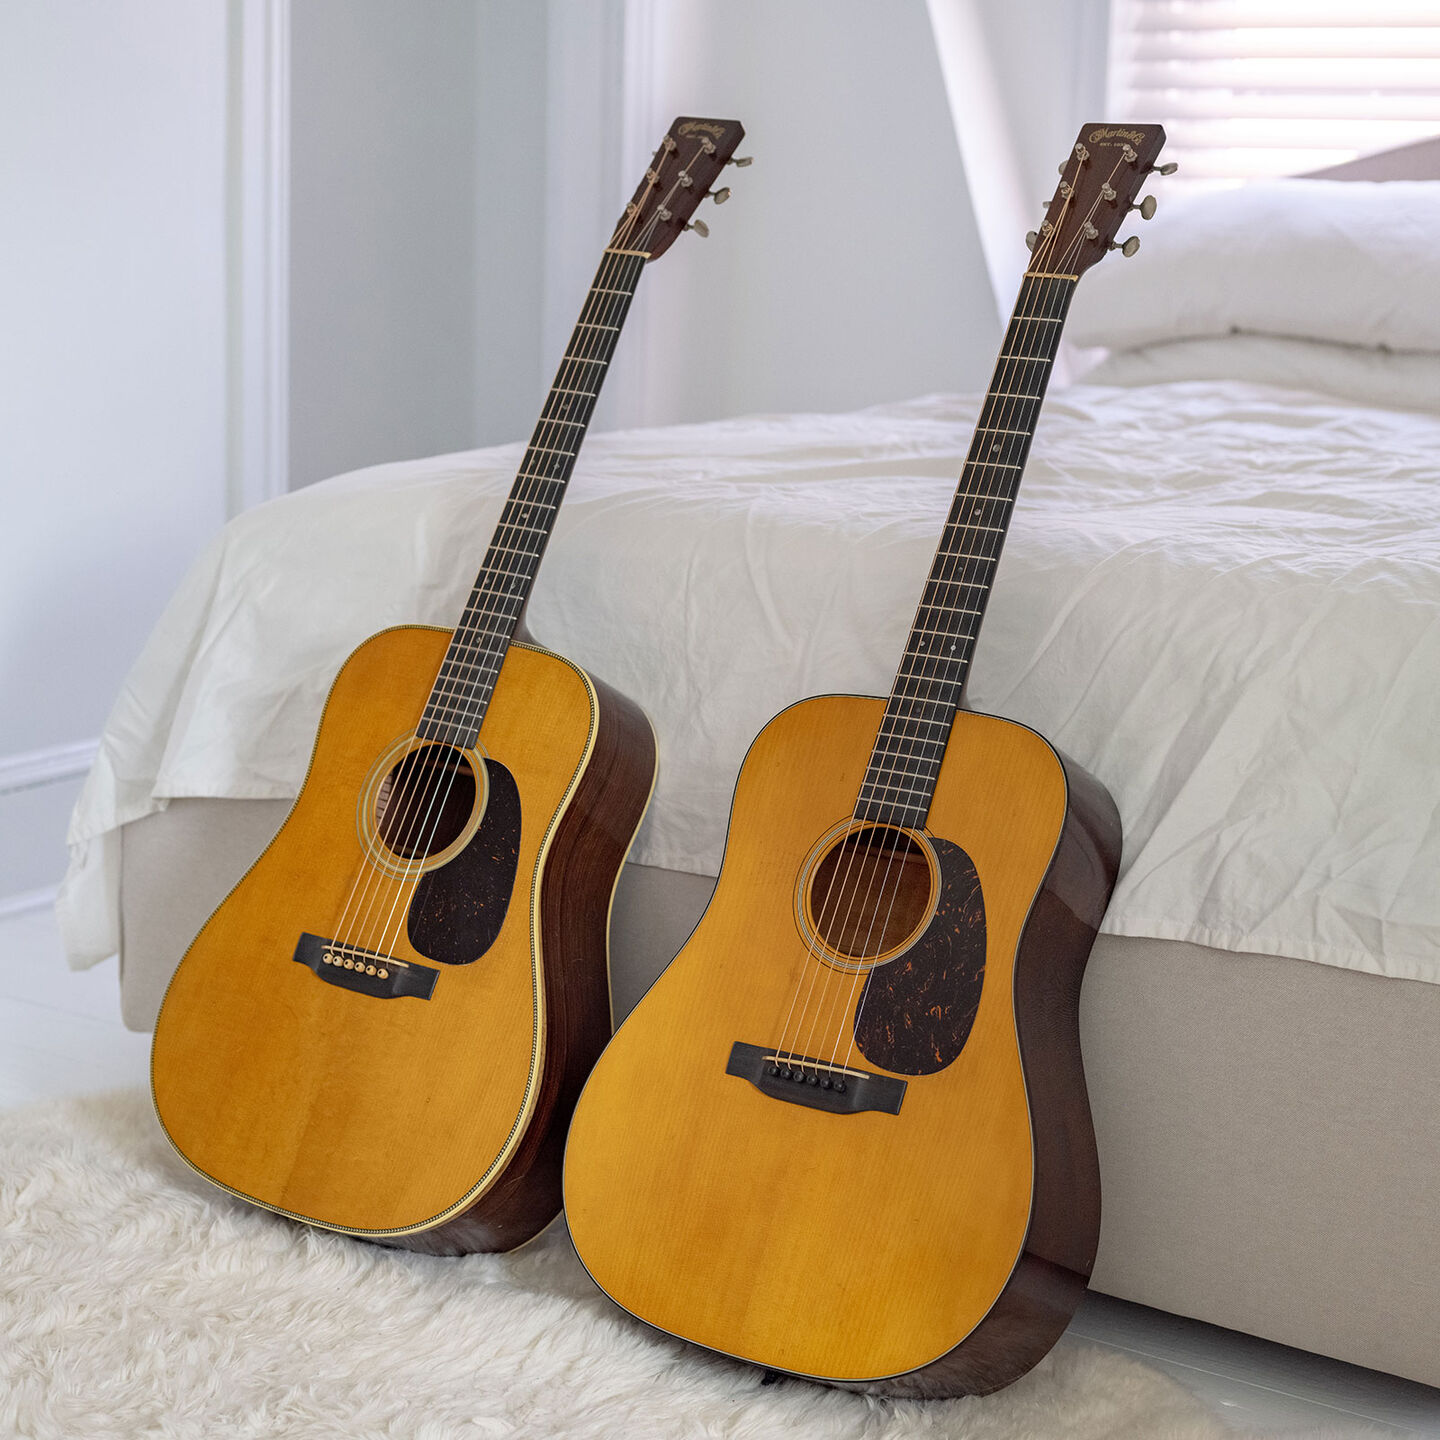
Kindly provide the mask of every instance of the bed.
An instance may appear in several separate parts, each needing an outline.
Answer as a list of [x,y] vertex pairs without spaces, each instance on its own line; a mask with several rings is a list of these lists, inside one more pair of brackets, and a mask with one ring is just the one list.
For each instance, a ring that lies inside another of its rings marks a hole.
[[[1186,222],[1148,234],[1144,267],[1103,266],[1081,286],[1069,333],[1109,357],[1047,403],[971,679],[972,706],[1030,723],[1100,777],[1116,796],[1127,834],[1121,877],[1083,988],[1082,1038],[1101,1159],[1104,1213],[1095,1289],[1437,1385],[1440,1381],[1440,1240],[1429,1202],[1440,1165],[1440,728],[1440,282],[1414,240],[1440,211],[1432,185],[1288,184],[1179,208]],[[661,781],[614,900],[611,976],[617,1021],[681,944],[706,902],[721,856],[730,788],[746,744],[772,713],[807,693],[887,690],[980,398],[932,396],[844,415],[774,416],[590,437],[530,607],[532,632],[645,705],[660,737]],[[234,520],[188,575],[120,694],[75,818],[60,917],[73,964],[120,954],[125,1022],[148,1029],[184,945],[278,826],[299,784],[328,681],[353,644],[388,624],[454,620],[521,452],[514,446],[368,469],[283,498]],[[1248,234],[1314,263],[1270,268],[1257,241],[1249,289],[1228,266],[1203,267],[1220,240],[1242,250]]]

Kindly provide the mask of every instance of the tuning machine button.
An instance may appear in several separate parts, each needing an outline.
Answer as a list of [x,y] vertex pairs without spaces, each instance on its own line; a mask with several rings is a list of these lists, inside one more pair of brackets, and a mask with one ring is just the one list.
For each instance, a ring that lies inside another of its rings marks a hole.
[[1119,249],[1126,258],[1133,257],[1140,247],[1140,240],[1138,236],[1131,236],[1122,243],[1118,242],[1111,242],[1107,248],[1112,251]]
[[702,220],[696,219],[682,228],[687,231],[693,230],[702,238],[707,238],[709,234],[709,226]]
[[753,163],[753,156],[746,156],[744,157],[733,157],[725,163],[741,168],[747,167]]
[[1031,230],[1025,234],[1025,243],[1028,250],[1032,252],[1034,251],[1039,240],[1039,235],[1037,231]]
[[725,203],[730,198],[731,192],[728,186],[710,193],[710,197],[717,205]]
[[1148,221],[1153,218],[1157,208],[1157,202],[1155,196],[1151,195],[1143,198],[1138,205],[1132,205],[1128,207],[1129,211],[1138,211],[1143,219]]
[[1163,176],[1169,176],[1174,174],[1179,168],[1178,162],[1171,161],[1163,165],[1150,165],[1147,169],[1148,173],[1157,173]]

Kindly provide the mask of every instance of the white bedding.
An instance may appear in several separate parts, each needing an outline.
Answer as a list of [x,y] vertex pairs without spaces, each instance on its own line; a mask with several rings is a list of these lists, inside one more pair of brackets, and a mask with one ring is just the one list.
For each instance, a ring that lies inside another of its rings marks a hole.
[[[1397,976],[1440,982],[1440,624],[1440,419],[1233,381],[1071,388],[1047,402],[973,672],[971,704],[1033,725],[1107,783],[1125,821],[1124,864],[1104,930],[1298,957]],[[645,863],[714,874],[719,865],[733,780],[749,740],[774,711],[807,693],[887,691],[973,425],[975,398],[933,397],[846,415],[765,417],[589,439],[530,607],[535,634],[644,704],[661,743],[661,778],[633,857]],[[75,816],[62,919],[73,963],[93,963],[118,946],[116,829],[180,796],[290,797],[297,791],[328,682],[343,656],[371,631],[403,621],[450,623],[458,614],[521,451],[512,446],[367,470],[297,493],[237,519],[196,563],[127,681]]]

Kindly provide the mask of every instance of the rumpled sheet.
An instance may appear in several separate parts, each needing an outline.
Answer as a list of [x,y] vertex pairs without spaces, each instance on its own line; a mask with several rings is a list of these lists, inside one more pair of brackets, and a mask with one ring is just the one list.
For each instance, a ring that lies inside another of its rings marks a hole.
[[[1075,385],[1047,402],[973,669],[970,704],[1030,724],[1100,777],[1117,800],[1125,830],[1123,869],[1103,929],[1301,958],[1396,976],[1440,982],[1440,483],[1440,417],[1373,409],[1250,383],[1217,381],[1121,388]],[[969,440],[979,397],[936,396],[844,415],[779,415],[589,438],[530,604],[534,634],[638,700],[654,719],[661,750],[660,781],[632,857],[644,863],[712,874],[719,868],[734,777],[751,738],[774,712],[806,694],[888,691]],[[515,445],[358,471],[240,516],[195,563],[123,687],[74,818],[61,917],[72,964],[92,964],[118,948],[117,828],[182,796],[292,797],[301,781],[326,690],[344,655],[372,631],[403,622],[454,623],[522,453]]]

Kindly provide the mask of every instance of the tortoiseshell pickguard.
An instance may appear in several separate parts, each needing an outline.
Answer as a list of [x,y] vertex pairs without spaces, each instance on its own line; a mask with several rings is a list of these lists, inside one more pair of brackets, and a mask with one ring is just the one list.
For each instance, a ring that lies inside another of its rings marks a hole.
[[446,864],[422,876],[409,907],[408,932],[411,943],[419,953],[442,964],[471,964],[493,946],[504,921],[514,886],[521,831],[520,797],[512,772],[491,757],[484,761],[489,777],[489,794],[479,827],[469,843]]
[[985,908],[978,874],[968,854],[953,842],[930,837],[940,869],[940,893],[935,914],[917,942],[901,955],[871,971],[857,1006],[855,1032],[857,1047],[871,1063],[898,1074],[929,1075],[944,1069],[960,1055],[969,1036],[980,1001],[986,957]]

